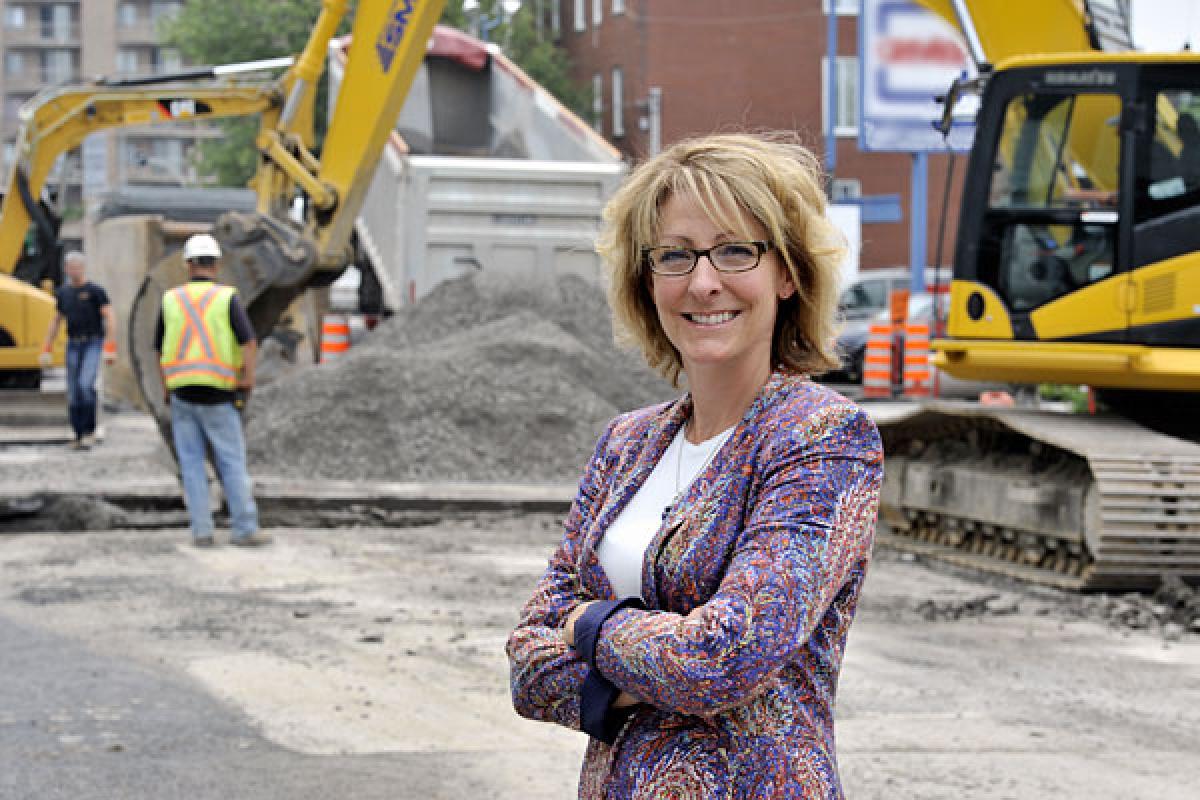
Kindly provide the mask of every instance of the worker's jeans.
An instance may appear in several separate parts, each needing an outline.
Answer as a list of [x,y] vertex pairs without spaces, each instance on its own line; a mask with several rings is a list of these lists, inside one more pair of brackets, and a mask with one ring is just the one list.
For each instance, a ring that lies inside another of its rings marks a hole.
[[98,370],[102,352],[103,340],[99,338],[78,340],[69,340],[66,349],[66,374],[68,413],[71,426],[77,438],[94,432],[96,425],[97,394],[95,388]]
[[211,448],[229,509],[232,538],[237,539],[254,533],[258,530],[257,510],[246,465],[245,446],[240,416],[233,403],[205,404],[189,403],[172,394],[170,403],[174,442],[180,466],[185,500],[194,537],[212,537],[214,525],[209,503],[208,481],[205,467],[207,442]]

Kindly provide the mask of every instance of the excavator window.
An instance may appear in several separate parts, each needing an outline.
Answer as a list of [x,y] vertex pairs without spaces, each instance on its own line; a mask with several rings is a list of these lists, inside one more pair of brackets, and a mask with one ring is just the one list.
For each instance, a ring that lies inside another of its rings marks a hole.
[[1149,87],[1147,93],[1150,120],[1144,127],[1154,133],[1138,143],[1138,167],[1135,182],[1135,223],[1132,262],[1134,267],[1160,262],[1168,258],[1200,249],[1200,111],[1200,85],[1176,86]]
[[1008,103],[995,154],[980,252],[979,277],[996,289],[1012,313],[1028,312],[1084,286],[1114,274],[1119,173],[1119,122],[1122,105],[1118,93],[1028,93],[1014,96]]

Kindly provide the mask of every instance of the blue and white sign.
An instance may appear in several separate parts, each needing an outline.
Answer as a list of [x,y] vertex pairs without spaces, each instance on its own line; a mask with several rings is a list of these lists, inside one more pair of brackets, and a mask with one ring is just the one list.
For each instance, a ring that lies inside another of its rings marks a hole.
[[893,152],[965,151],[970,149],[979,99],[973,95],[960,99],[955,109],[953,126],[948,141],[932,125],[942,118],[942,105],[935,98],[946,94],[954,80],[963,75],[974,78],[975,70],[963,37],[948,21],[908,0],[862,0],[862,12],[859,22],[859,50],[861,98],[859,146],[862,151]]

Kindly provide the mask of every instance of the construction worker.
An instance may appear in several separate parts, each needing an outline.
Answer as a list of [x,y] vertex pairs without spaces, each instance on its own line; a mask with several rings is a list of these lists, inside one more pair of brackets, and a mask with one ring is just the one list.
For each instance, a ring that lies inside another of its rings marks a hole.
[[257,511],[248,470],[240,414],[235,404],[240,392],[247,395],[254,386],[257,343],[251,324],[234,288],[214,282],[222,252],[216,238],[202,233],[186,240],[183,255],[190,277],[186,284],[164,293],[157,334],[165,401],[170,405],[174,440],[194,544],[201,548],[215,545],[213,517],[209,506],[208,483],[205,467],[206,445],[211,449],[230,512],[231,544],[256,547],[270,542],[270,538],[258,530]]
[[84,451],[95,443],[97,395],[95,387],[101,357],[109,364],[115,359],[115,318],[106,290],[85,278],[86,260],[81,252],[71,250],[63,260],[68,282],[55,291],[57,311],[49,326],[39,359],[41,365],[46,368],[52,364],[52,349],[63,321],[67,325],[66,371],[68,415],[75,436],[69,447]]

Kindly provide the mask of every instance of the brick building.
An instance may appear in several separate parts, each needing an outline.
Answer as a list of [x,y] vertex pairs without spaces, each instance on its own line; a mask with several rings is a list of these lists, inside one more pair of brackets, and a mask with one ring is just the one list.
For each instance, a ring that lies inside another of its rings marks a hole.
[[[660,141],[666,144],[688,135],[731,130],[786,129],[797,131],[817,154],[825,152],[825,81],[828,5],[833,1],[838,18],[837,68],[839,89],[833,193],[836,199],[863,202],[861,266],[865,269],[909,263],[912,158],[906,154],[863,153],[858,150],[857,0],[586,0],[549,0],[551,23],[575,64],[576,78],[593,86],[592,124],[624,153],[636,161],[650,152],[654,125],[648,102],[653,87],[660,91]],[[949,157],[938,154],[929,158],[926,243],[929,264],[935,259]],[[941,263],[951,262],[963,163],[959,163],[949,204]]]

